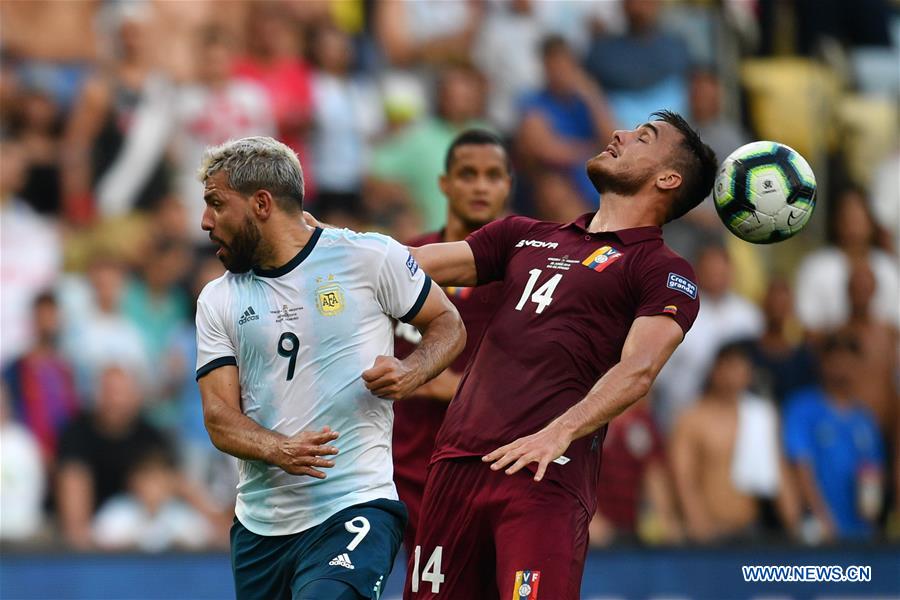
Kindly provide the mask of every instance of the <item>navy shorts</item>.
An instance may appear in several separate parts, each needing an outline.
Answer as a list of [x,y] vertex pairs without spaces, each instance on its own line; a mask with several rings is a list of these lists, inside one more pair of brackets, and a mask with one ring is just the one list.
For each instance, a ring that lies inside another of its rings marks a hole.
[[281,536],[263,536],[250,532],[236,518],[231,530],[231,555],[237,600],[268,600],[291,599],[311,582],[324,579],[341,581],[353,587],[362,597],[377,600],[393,566],[407,520],[407,510],[401,502],[384,499],[378,499],[341,510],[319,525],[297,534]]

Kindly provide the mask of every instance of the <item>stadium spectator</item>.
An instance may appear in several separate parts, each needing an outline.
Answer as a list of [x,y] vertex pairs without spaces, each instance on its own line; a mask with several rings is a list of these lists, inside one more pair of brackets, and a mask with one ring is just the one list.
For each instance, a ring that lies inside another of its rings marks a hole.
[[155,372],[156,383],[153,397],[149,398],[148,415],[153,423],[168,430],[177,426],[176,406],[174,400],[179,373],[174,373],[165,369],[168,346],[176,331],[189,316],[189,299],[179,285],[189,268],[191,255],[189,247],[183,242],[159,236],[150,243],[143,257],[139,277],[130,277],[126,284],[121,299],[122,313],[140,333],[150,364],[159,365]]
[[870,198],[872,213],[880,228],[886,233],[887,237],[880,245],[887,251],[893,251],[896,261],[900,265],[900,203],[898,199],[900,195],[900,149],[897,149],[882,162],[877,168],[872,185],[872,190]]
[[60,273],[62,259],[60,235],[53,223],[40,216],[18,196],[25,181],[26,158],[21,145],[11,140],[4,140],[0,146],[0,257],[0,285],[3,291],[3,300],[0,304],[0,329],[3,337],[0,346],[0,366],[4,366],[27,349],[31,341],[32,334],[29,330],[31,305],[36,295],[54,285]]
[[776,501],[780,519],[786,531],[794,531],[799,521],[799,507],[787,465],[783,460],[778,437],[778,415],[772,404],[748,391],[752,378],[752,366],[744,346],[740,342],[723,345],[719,350],[710,369],[705,389],[699,400],[680,415],[672,435],[670,448],[679,500],[684,513],[687,535],[692,540],[705,543],[760,537],[762,533],[762,501]]
[[591,545],[604,546],[615,543],[640,540],[652,543],[672,543],[681,540],[682,530],[677,511],[675,493],[668,469],[665,445],[660,432],[654,422],[646,397],[611,421],[604,443],[597,498],[598,506],[590,526]]
[[773,400],[780,406],[791,393],[799,389],[813,385],[816,379],[816,361],[812,350],[806,342],[800,339],[799,325],[793,314],[793,295],[788,282],[782,277],[775,277],[770,282],[762,306],[765,323],[763,334],[749,345],[748,351],[754,365],[758,391]]
[[56,499],[62,532],[67,543],[78,550],[92,547],[91,520],[96,509],[113,496],[125,490],[128,471],[143,454],[151,450],[163,452],[170,456],[172,452],[169,443],[158,430],[148,424],[140,414],[142,407],[142,397],[134,379],[127,371],[119,367],[107,367],[100,374],[97,396],[92,408],[83,412],[66,427],[60,439],[58,460],[59,468],[56,489]]
[[664,31],[659,24],[662,3],[658,0],[623,0],[622,5],[627,22],[627,33],[620,35],[609,36],[601,33],[592,40],[585,62],[586,70],[603,86],[613,112],[621,126],[628,128],[636,126],[644,121],[648,114],[662,106],[677,112],[686,113],[688,106],[687,80],[690,58],[687,47],[683,40]]
[[891,256],[875,247],[877,232],[862,189],[850,187],[839,192],[828,216],[828,246],[817,249],[806,256],[798,268],[795,285],[797,314],[805,328],[816,335],[838,328],[850,318],[847,288],[852,263],[856,261],[867,262],[875,276],[876,286],[872,306],[873,316],[897,326],[900,322],[900,312],[897,308],[900,295],[900,276],[897,264]]
[[479,2],[429,2],[425,0],[413,0],[406,2],[381,2],[376,4],[374,15],[374,26],[376,38],[389,64],[400,67],[408,67],[420,64],[443,65],[470,59],[471,47],[483,13],[483,5]]
[[[150,552],[159,552],[179,549],[196,550],[211,546],[215,541],[217,529],[213,523],[179,496],[179,475],[167,456],[163,453],[151,451],[138,458],[130,467],[126,479],[126,491],[112,497],[102,505],[92,523],[92,537],[97,548],[108,551],[140,550]],[[220,541],[224,541],[223,528],[218,528]]]
[[522,100],[520,110],[523,116],[517,135],[518,151],[523,160],[523,168],[532,181],[534,209],[541,218],[564,223],[592,208],[596,209],[598,196],[584,168],[585,161],[594,155],[611,141],[615,123],[602,91],[581,68],[576,58],[561,36],[550,36],[541,43],[545,88],[527,94]]
[[757,337],[763,332],[763,320],[759,309],[752,303],[735,293],[732,288],[733,270],[727,251],[721,245],[710,245],[701,250],[696,261],[697,281],[702,299],[698,316],[690,333],[675,351],[657,379],[656,391],[658,400],[655,410],[657,418],[666,431],[670,428],[679,412],[701,396],[703,378],[709,371],[717,348],[728,342]]
[[361,229],[362,204],[361,193],[362,180],[374,137],[384,128],[383,101],[373,79],[363,74],[350,72],[354,61],[354,51],[351,37],[334,26],[324,25],[317,29],[313,37],[313,54],[317,68],[313,80],[314,113],[311,142],[312,154],[312,169],[317,181],[315,200],[316,209],[324,219],[339,226],[345,225],[354,229]]
[[43,504],[47,482],[39,443],[29,430],[14,420],[11,411],[9,394],[5,384],[0,383],[0,457],[0,479],[3,483],[0,487],[0,542],[25,541],[35,538],[39,533],[44,523]]
[[65,216],[71,223],[88,224],[99,214],[106,216],[123,215],[136,207],[145,209],[154,206],[168,191],[168,174],[164,158],[171,115],[171,85],[152,62],[153,40],[150,29],[150,8],[140,3],[108,4],[97,17],[109,47],[104,68],[85,83],[68,121],[64,137],[62,181]]
[[830,335],[824,339],[821,351],[821,379],[818,386],[796,392],[789,398],[784,410],[784,444],[788,459],[793,463],[804,506],[811,512],[805,537],[811,542],[870,537],[874,531],[872,523],[880,511],[883,485],[884,447],[875,419],[871,413],[855,396],[854,389],[860,366],[860,348],[854,339],[841,335]]
[[74,367],[78,392],[83,397],[94,397],[98,374],[111,362],[127,369],[138,378],[142,388],[152,392],[159,381],[155,376],[149,354],[140,331],[123,313],[122,304],[126,275],[125,264],[112,253],[100,249],[90,260],[86,278],[74,276],[67,279],[61,285],[59,298],[64,320],[62,346],[63,354]]
[[900,408],[900,391],[898,387],[898,342],[899,338],[896,326],[874,315],[872,306],[876,287],[876,280],[871,268],[866,262],[855,262],[851,267],[848,284],[849,318],[840,331],[849,338],[855,340],[860,352],[855,392],[856,396],[871,411],[887,440],[895,440],[897,413]]
[[487,116],[506,136],[512,135],[519,123],[519,100],[527,92],[541,88],[543,81],[543,74],[540,59],[540,42],[546,34],[536,13],[536,3],[532,0],[504,0],[489,5],[489,11],[479,31],[472,55],[474,61],[488,82]]
[[[442,172],[445,152],[455,136],[464,129],[485,126],[481,121],[484,108],[484,84],[481,74],[468,65],[446,67],[440,74],[437,88],[438,94],[435,114],[396,132],[375,147],[369,173],[374,196],[369,202],[376,204],[389,204],[397,199],[396,193],[400,193],[419,219],[420,226],[426,230],[437,230],[445,225],[447,201],[434,183]],[[382,5],[406,4],[389,2]]]
[[61,148],[60,129],[62,120],[59,108],[49,91],[35,83],[24,89],[14,103],[18,113],[13,123],[12,129],[24,152],[27,163],[27,168],[25,181],[19,196],[40,214],[51,216],[59,214],[61,207]]
[[186,207],[196,241],[206,241],[207,237],[197,225],[201,220],[204,205],[202,201],[203,189],[196,176],[196,169],[205,147],[252,135],[275,135],[275,129],[268,95],[265,89],[253,81],[236,77],[232,72],[234,43],[225,30],[210,24],[195,35],[195,79],[180,90],[176,101],[177,129],[175,144],[178,195]]
[[[304,165],[307,156],[306,135],[312,120],[314,105],[311,70],[302,58],[301,33],[288,7],[283,3],[265,1],[254,3],[246,15],[247,31],[245,36],[246,54],[238,58],[233,65],[233,75],[251,80],[259,84],[267,93],[278,138],[297,152]],[[312,193],[313,186],[311,179],[306,178],[307,193]]]
[[78,410],[80,406],[76,391],[72,367],[59,350],[61,326],[59,309],[54,294],[46,292],[35,297],[32,309],[32,319],[35,341],[29,350],[15,360],[4,370],[3,379],[11,395],[9,408],[17,420],[27,427],[38,443],[44,463],[52,473],[60,431]]

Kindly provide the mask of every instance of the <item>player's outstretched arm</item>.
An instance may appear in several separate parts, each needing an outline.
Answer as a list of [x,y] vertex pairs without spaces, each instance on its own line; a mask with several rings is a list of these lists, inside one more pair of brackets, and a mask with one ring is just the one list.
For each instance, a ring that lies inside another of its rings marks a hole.
[[413,256],[419,264],[432,279],[441,286],[452,286],[469,287],[477,284],[477,275],[475,259],[471,248],[466,241],[438,243],[409,249]]
[[410,322],[422,332],[423,336],[416,350],[402,360],[389,356],[378,356],[373,366],[361,374],[367,388],[375,395],[388,400],[401,400],[448,367],[465,346],[466,338],[465,328],[455,307],[438,286],[432,286],[424,304],[417,315]]
[[339,449],[329,444],[340,435],[326,427],[319,431],[302,431],[290,437],[264,428],[244,414],[240,408],[240,390],[237,366],[228,365],[218,368],[201,377],[198,382],[203,404],[204,421],[212,442],[219,450],[241,459],[262,461],[279,467],[292,475],[307,475],[322,479],[327,476],[318,468],[331,468],[335,462],[324,457],[337,454]]
[[683,338],[682,328],[671,318],[663,315],[638,317],[632,325],[624,345],[620,362],[603,375],[584,398],[537,433],[523,437],[486,455],[482,460],[493,463],[490,467],[495,470],[506,468],[506,474],[512,474],[531,463],[538,462],[535,480],[540,481],[550,463],[560,457],[574,440],[594,432],[648,393],[658,373]]

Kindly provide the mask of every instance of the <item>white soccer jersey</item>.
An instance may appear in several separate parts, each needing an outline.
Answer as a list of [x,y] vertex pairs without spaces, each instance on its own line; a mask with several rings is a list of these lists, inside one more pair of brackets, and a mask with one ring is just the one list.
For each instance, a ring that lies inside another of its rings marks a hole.
[[391,443],[393,419],[392,402],[376,397],[366,389],[360,373],[372,366],[376,356],[393,354],[392,316],[406,322],[418,314],[432,284],[405,247],[385,235],[318,228],[304,249],[286,265],[274,270],[255,269],[243,274],[228,273],[206,285],[199,298],[196,317],[198,345],[197,378],[222,365],[238,365],[242,411],[263,427],[289,436],[303,430],[318,430],[327,425],[342,435],[333,443],[340,451],[324,480],[306,476],[293,476],[277,467],[258,461],[241,461],[236,510],[237,517],[248,530],[261,535],[285,535],[299,532],[319,524],[343,508],[380,498],[397,499],[392,470]]

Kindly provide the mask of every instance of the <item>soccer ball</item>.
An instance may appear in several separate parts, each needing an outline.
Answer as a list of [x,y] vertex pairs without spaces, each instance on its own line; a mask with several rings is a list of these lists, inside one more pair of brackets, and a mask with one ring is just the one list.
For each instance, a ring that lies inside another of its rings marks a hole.
[[816,182],[812,169],[800,154],[786,145],[769,141],[759,141],[742,146],[730,154],[721,165],[714,184],[713,195],[716,209],[725,226],[738,237],[751,243],[764,244],[782,241],[798,233],[810,220],[815,206]]

